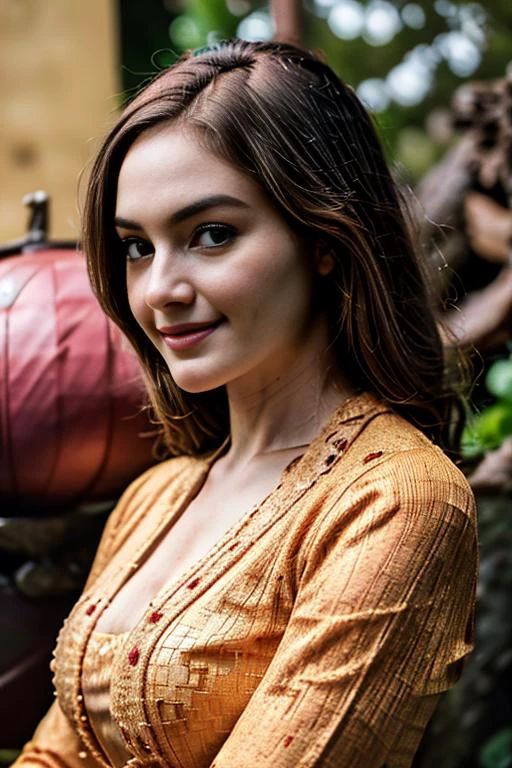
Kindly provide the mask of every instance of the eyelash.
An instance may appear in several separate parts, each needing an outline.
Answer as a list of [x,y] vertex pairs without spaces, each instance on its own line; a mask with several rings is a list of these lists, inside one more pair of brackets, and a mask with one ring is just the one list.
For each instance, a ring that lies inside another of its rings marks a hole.
[[[236,231],[232,226],[218,223],[209,223],[198,226],[194,232],[190,241],[190,247],[194,248],[213,249],[220,248],[229,244],[236,236]],[[121,238],[121,244],[127,261],[136,262],[148,256],[152,255],[153,252],[151,243],[143,238],[133,237]],[[199,245],[193,245],[194,241],[204,233],[214,231],[220,232],[224,231],[226,235],[222,242],[216,244],[203,246]],[[141,246],[142,253],[135,257],[130,257],[130,248],[134,245]]]
[[[152,247],[149,242],[141,238],[133,237],[126,238],[122,238],[120,241],[125,259],[130,262],[135,262],[140,260],[152,254]],[[140,247],[141,243],[143,247],[147,247],[147,253],[143,253],[134,258],[130,256],[130,250],[132,246],[138,244]]]
[[235,229],[231,226],[219,223],[207,223],[209,224],[200,225],[195,231],[191,241],[192,244],[195,238],[206,232],[225,232],[226,236],[221,243],[202,247],[209,248],[214,248],[221,247],[232,241],[236,235]]

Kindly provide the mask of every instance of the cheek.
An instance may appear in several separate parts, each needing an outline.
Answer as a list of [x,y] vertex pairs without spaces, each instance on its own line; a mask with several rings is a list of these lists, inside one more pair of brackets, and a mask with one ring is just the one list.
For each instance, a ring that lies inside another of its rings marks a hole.
[[260,294],[258,305],[261,309],[265,306],[266,313],[273,318],[274,322],[300,321],[301,317],[309,314],[312,300],[313,286],[313,278],[310,267],[302,255],[294,251],[286,253],[276,253],[274,258],[270,259],[270,267],[260,273],[258,283]]
[[229,280],[226,286],[226,291],[239,301],[245,302],[257,313],[259,308],[271,306],[277,310],[281,307],[307,303],[312,293],[313,283],[313,270],[308,257],[297,249],[296,245],[285,239],[275,242],[269,237],[267,241],[262,242],[259,249],[250,253],[230,270]]

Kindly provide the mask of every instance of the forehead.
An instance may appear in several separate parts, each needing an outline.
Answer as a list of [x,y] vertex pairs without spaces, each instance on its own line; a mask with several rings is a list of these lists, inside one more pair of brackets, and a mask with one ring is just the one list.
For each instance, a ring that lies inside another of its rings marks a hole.
[[262,201],[264,195],[257,183],[235,166],[208,149],[193,130],[182,126],[165,124],[151,128],[139,136],[129,149],[123,161],[118,178],[116,213],[129,219],[131,210],[146,206],[149,198],[156,202],[161,201],[167,205],[181,205],[191,201],[199,194],[204,196],[222,193],[235,195],[256,203]]

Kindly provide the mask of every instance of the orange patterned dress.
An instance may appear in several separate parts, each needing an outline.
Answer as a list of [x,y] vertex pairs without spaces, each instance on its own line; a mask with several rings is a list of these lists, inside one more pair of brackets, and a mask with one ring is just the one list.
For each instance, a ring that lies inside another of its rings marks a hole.
[[91,768],[99,766],[206,768],[408,768],[440,694],[456,682],[472,645],[478,557],[474,500],[464,475],[424,435],[370,394],[363,394],[341,404],[320,436],[284,472],[279,483],[263,503],[232,527],[206,556],[152,599],[142,620],[126,636],[102,636],[94,629],[103,610],[164,536],[203,484],[214,459],[182,457],[155,466],[131,485],[111,514],[85,591],[61,630],[55,654],[57,699],[16,763],[17,768]]

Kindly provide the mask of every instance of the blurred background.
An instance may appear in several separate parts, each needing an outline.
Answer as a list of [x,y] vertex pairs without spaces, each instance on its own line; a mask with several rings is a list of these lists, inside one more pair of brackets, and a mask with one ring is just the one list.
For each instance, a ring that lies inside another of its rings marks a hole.
[[[77,237],[78,227],[76,207],[78,177],[94,150],[96,140],[103,135],[119,107],[145,79],[172,62],[181,51],[232,36],[254,39],[271,39],[275,27],[268,3],[249,0],[93,0],[83,3],[54,0],[0,0],[0,120],[2,140],[0,151],[0,241],[18,237],[24,226],[24,214],[18,202],[27,191],[42,188],[52,191],[52,235],[60,237]],[[502,0],[489,0],[485,3],[438,0],[431,2],[408,2],[385,0],[304,0],[302,38],[305,46],[322,50],[332,67],[352,86],[376,114],[384,143],[415,182],[440,156],[452,138],[447,112],[454,89],[466,80],[503,77],[511,57],[512,5]]]
[[[0,764],[8,765],[52,699],[48,663],[57,630],[81,588],[106,516],[127,483],[155,459],[151,440],[140,438],[152,429],[142,412],[143,395],[135,364],[116,332],[98,313],[88,287],[83,257],[74,252],[80,229],[80,201],[89,162],[100,140],[123,106],[150,77],[174,62],[181,52],[235,36],[251,40],[288,39],[320,52],[344,80],[352,85],[372,113],[386,153],[400,185],[409,192],[419,238],[437,284],[440,319],[465,348],[474,365],[473,401],[463,439],[464,468],[477,495],[481,548],[476,648],[457,687],[442,701],[421,747],[414,768],[509,768],[512,764],[512,212],[512,4],[503,0],[410,2],[401,0],[211,0],[105,0],[0,0],[0,516]],[[22,205],[23,196],[42,189],[50,196],[33,195]],[[455,343],[447,330],[447,354]],[[70,366],[63,376],[62,359]],[[62,402],[71,404],[63,416]]]

